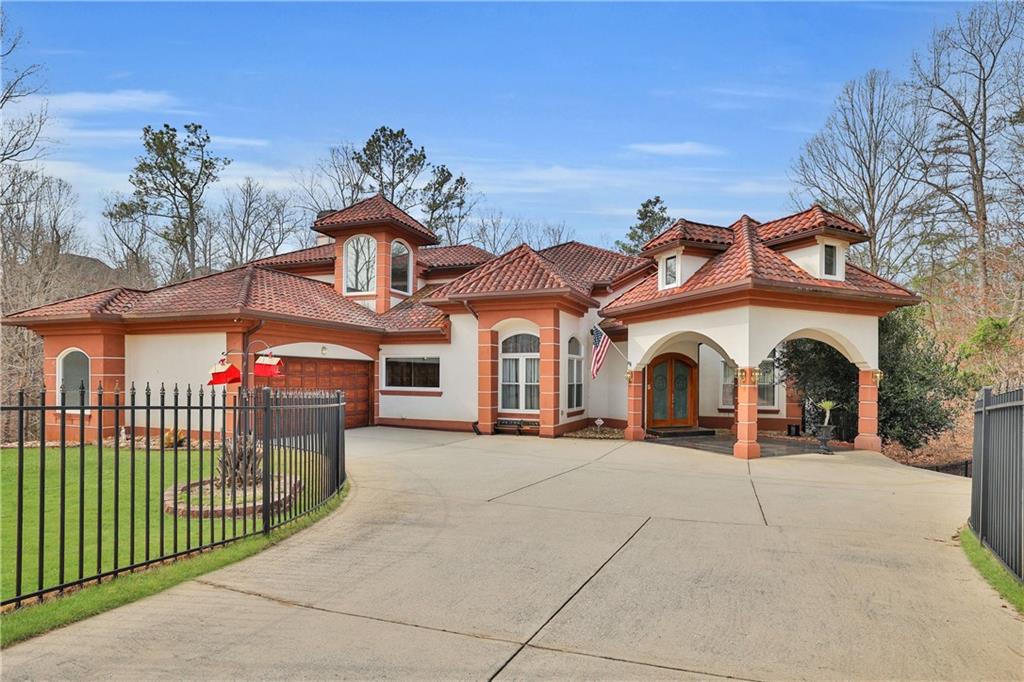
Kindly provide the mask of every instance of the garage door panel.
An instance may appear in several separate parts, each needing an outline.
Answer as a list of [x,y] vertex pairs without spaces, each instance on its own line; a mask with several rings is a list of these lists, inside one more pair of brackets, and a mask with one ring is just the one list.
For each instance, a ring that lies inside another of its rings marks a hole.
[[257,377],[256,386],[267,386],[292,390],[305,390],[344,391],[346,398],[346,428],[364,426],[369,423],[369,413],[371,363],[366,361],[325,359],[298,358],[283,356],[283,376],[268,378]]

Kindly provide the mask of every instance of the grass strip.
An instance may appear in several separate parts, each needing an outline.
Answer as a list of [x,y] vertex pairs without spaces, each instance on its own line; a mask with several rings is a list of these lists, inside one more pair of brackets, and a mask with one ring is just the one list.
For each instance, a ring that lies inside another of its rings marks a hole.
[[350,489],[347,481],[341,492],[329,500],[319,509],[263,536],[250,537],[197,555],[136,573],[123,575],[100,584],[85,587],[72,593],[34,605],[24,607],[0,616],[0,647],[5,648],[15,643],[138,600],[251,556],[278,543],[324,518],[339,507]]
[[960,533],[960,543],[969,561],[988,583],[1008,602],[1020,613],[1024,616],[1024,584],[1003,565],[995,555],[979,541],[977,537],[969,527],[964,527]]

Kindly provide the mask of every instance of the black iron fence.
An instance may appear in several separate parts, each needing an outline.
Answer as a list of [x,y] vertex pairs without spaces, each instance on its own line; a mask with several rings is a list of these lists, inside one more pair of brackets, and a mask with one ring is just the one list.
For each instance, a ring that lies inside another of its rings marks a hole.
[[71,407],[63,390],[48,405],[46,393],[17,392],[17,404],[0,406],[4,423],[17,437],[0,448],[0,599],[6,607],[262,533],[314,511],[340,490],[345,480],[344,399],[342,392],[217,390],[212,387],[145,389],[77,391],[78,403]]
[[975,405],[972,493],[970,525],[981,541],[993,551],[1013,573],[1024,580],[1024,477],[1024,387],[993,396],[992,389],[985,387]]

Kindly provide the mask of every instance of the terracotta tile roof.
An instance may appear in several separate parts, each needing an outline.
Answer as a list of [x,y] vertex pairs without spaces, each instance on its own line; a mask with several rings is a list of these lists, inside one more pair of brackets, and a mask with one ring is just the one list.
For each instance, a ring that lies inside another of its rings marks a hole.
[[642,251],[650,251],[664,246],[681,242],[688,242],[720,246],[727,246],[732,243],[732,234],[729,228],[709,224],[699,223],[683,219],[679,219],[663,232],[650,240],[642,247]]
[[855,238],[854,241],[865,241],[868,237],[862,228],[840,216],[826,210],[817,204],[807,210],[762,224],[758,229],[758,236],[762,241],[771,242],[820,233],[829,230],[845,233]]
[[313,224],[314,229],[323,232],[336,228],[369,224],[380,222],[397,224],[425,238],[428,243],[437,243],[437,237],[427,228],[407,213],[378,193],[373,196],[358,202],[346,208],[318,217]]
[[8,320],[28,320],[54,317],[80,317],[117,315],[130,306],[135,299],[145,293],[138,290],[119,287],[99,291],[75,298],[62,300],[9,314],[3,319]]
[[333,263],[335,259],[335,243],[329,243],[264,258],[253,261],[254,264],[269,266],[282,266]]
[[418,262],[429,269],[457,268],[480,265],[495,258],[493,254],[475,245],[469,244],[423,247],[418,250]]
[[393,307],[379,317],[387,331],[397,331],[432,328],[442,329],[447,326],[447,316],[439,309],[426,305],[422,301],[428,298],[432,292],[444,285],[438,284],[428,284],[401,303]]
[[613,316],[633,307],[656,303],[661,300],[672,301],[734,284],[749,284],[755,287],[783,286],[841,295],[869,294],[888,299],[914,303],[918,298],[907,290],[848,263],[845,281],[822,279],[814,277],[783,254],[773,250],[757,239],[762,225],[745,215],[730,227],[734,235],[733,244],[724,252],[708,260],[685,282],[675,288],[659,289],[657,272],[652,274],[604,308],[601,315]]
[[651,261],[646,258],[631,256],[574,241],[570,241],[543,249],[537,253],[557,265],[565,272],[571,273],[576,280],[592,288],[596,285],[607,285],[624,275],[650,267]]
[[480,266],[444,285],[430,295],[428,301],[533,292],[560,291],[577,295],[590,300],[590,286],[582,282],[555,263],[539,254],[525,243]]
[[159,317],[230,313],[241,309],[314,321],[377,328],[381,328],[380,321],[374,312],[338,294],[330,284],[260,266],[248,265],[242,267],[147,291],[115,289],[42,306],[8,316],[5,321],[16,323],[58,317],[85,319],[98,315],[116,316],[126,320]]

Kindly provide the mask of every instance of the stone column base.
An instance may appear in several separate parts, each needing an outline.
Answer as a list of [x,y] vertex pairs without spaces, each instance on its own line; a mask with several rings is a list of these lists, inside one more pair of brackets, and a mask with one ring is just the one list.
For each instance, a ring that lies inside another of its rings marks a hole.
[[645,431],[642,427],[636,426],[630,426],[625,429],[624,434],[626,440],[635,441],[641,441],[645,439],[646,435]]
[[741,459],[754,459],[760,457],[760,446],[758,442],[739,441],[734,444],[733,453],[733,457]]
[[855,437],[854,444],[855,449],[881,452],[882,441],[879,436],[871,434],[860,434]]

